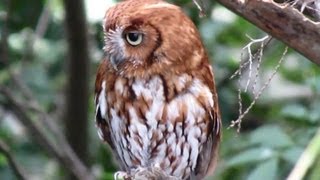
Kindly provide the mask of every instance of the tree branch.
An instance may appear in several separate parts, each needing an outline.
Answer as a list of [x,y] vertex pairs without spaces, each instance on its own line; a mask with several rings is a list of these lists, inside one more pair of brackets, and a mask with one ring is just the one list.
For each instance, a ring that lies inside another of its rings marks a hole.
[[218,0],[219,3],[228,8],[232,11],[247,19],[249,21],[263,30],[302,54],[316,64],[320,66],[320,55],[319,51],[320,47],[320,24],[312,21],[308,19],[301,13],[299,11],[288,5],[280,5],[276,3],[271,0]]
[[27,180],[29,179],[25,172],[24,171],[18,164],[13,156],[11,155],[10,150],[6,143],[4,143],[0,138],[0,153],[1,153],[5,156],[7,160],[9,165],[11,166],[13,171],[19,179],[23,180]]
[[[86,167],[75,154],[70,146],[62,135],[62,133],[57,133],[57,128],[51,130],[48,125],[46,130],[39,122],[39,118],[42,121],[49,121],[47,116],[45,116],[45,113],[37,113],[38,120],[35,120],[30,117],[28,109],[30,109],[27,102],[22,102],[17,100],[14,94],[6,87],[0,85],[0,93],[7,99],[10,106],[12,110],[25,127],[27,128],[29,132],[37,141],[40,144],[52,155],[66,168],[72,172],[79,180],[91,180],[95,178]],[[51,138],[47,136],[48,132],[55,134],[55,139],[56,143],[52,142]],[[49,122],[46,123],[50,124]]]

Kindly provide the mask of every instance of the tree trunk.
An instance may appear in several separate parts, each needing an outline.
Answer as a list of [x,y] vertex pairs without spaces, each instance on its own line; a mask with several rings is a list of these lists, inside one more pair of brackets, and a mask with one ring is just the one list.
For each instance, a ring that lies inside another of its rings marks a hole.
[[88,164],[88,126],[87,122],[88,114],[88,97],[89,55],[88,51],[87,28],[84,8],[84,4],[82,0],[64,0],[64,7],[66,15],[65,20],[69,52],[69,57],[67,73],[68,78],[67,85],[66,107],[65,122],[65,132],[69,142],[77,154],[84,163]]

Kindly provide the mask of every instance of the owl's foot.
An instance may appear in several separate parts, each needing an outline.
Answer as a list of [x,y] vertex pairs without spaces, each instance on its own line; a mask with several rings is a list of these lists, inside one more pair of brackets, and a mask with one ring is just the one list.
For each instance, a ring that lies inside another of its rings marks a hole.
[[114,173],[114,180],[126,180],[130,179],[130,175],[127,173],[123,171],[118,171]]
[[147,168],[143,167],[139,167],[133,170],[132,169],[131,176],[132,174],[132,179],[141,180],[180,180],[179,178],[172,176],[168,175],[166,172],[161,169],[160,164],[156,164],[152,167]]

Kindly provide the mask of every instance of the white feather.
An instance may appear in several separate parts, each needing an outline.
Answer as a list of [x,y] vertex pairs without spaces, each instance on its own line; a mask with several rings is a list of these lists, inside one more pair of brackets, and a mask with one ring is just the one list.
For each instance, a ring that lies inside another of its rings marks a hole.
[[98,109],[100,109],[100,114],[103,119],[106,119],[107,104],[106,99],[106,90],[105,92],[106,87],[106,83],[107,82],[103,81],[101,87],[102,85],[102,90],[98,93],[100,94],[96,94],[95,98],[95,102],[98,95],[98,101],[96,107],[96,116],[98,112]]
[[[111,126],[114,136],[114,142],[121,142],[125,146],[131,146],[122,151],[119,143],[115,145],[118,152],[130,167],[132,164],[132,157],[139,158],[142,167],[149,166],[151,162],[153,165],[158,163],[167,168],[166,172],[182,177],[183,171],[187,169],[194,170],[201,147],[201,144],[206,141],[206,134],[201,134],[201,129],[205,129],[205,123],[202,121],[205,116],[205,109],[197,102],[197,97],[201,95],[208,99],[208,105],[213,106],[212,94],[209,89],[199,79],[194,79],[186,93],[178,95],[167,104],[167,119],[160,123],[158,118],[162,116],[164,104],[167,103],[164,96],[164,91],[161,79],[156,76],[149,80],[136,79],[132,85],[133,90],[138,99],[143,97],[147,101],[152,103],[145,115],[145,119],[141,119],[137,114],[135,107],[130,107],[128,111],[130,118],[130,125],[128,128],[129,134],[125,138],[119,138],[125,136],[122,129],[125,125],[125,120],[118,116],[112,108],[111,111]],[[167,148],[171,148],[170,155],[177,157],[174,163],[178,163],[174,173],[169,167],[170,162],[166,154]],[[187,107],[187,112],[184,123],[184,128],[182,122],[174,122],[175,119],[180,116],[182,106]],[[116,91],[122,94],[124,90],[124,83],[120,80],[116,80],[115,85]],[[184,86],[187,81],[188,76],[181,76],[179,80],[180,85]],[[151,159],[151,150],[157,145],[157,156]],[[165,138],[162,144],[156,144],[153,140],[159,141]],[[157,134],[157,138],[153,139],[153,134]],[[189,155],[191,151],[190,160],[188,163]],[[117,101],[114,108],[121,108],[117,107]],[[130,151],[130,157],[127,151]],[[128,140],[128,143],[124,141]]]

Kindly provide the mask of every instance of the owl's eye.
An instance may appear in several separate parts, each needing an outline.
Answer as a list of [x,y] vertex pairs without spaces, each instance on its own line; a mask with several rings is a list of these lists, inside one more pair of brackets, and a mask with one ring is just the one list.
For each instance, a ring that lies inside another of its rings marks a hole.
[[133,46],[137,46],[137,45],[141,44],[143,38],[143,34],[142,34],[138,32],[130,32],[125,35],[126,40],[129,44]]

